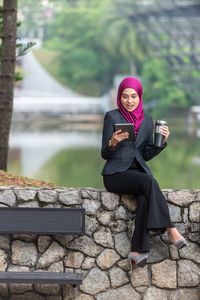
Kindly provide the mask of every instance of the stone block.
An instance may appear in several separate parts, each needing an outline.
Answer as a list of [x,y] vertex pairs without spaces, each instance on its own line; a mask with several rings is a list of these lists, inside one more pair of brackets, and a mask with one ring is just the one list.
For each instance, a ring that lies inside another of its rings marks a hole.
[[120,207],[116,209],[118,210],[116,210],[114,215],[116,219],[120,219],[125,220],[128,218],[127,213],[127,212],[124,208],[123,206],[118,206]]
[[132,195],[124,194],[121,196],[121,200],[123,204],[129,211],[134,212],[135,212],[137,207],[137,203],[135,197]]
[[168,300],[168,298],[167,291],[163,290],[164,289],[160,289],[153,287],[151,287],[147,289],[144,295],[143,300]]
[[126,224],[124,220],[114,220],[116,221],[111,221],[108,225],[110,229],[113,233],[116,233],[126,231]]
[[44,297],[37,294],[38,293],[32,292],[27,293],[18,295],[13,295],[8,299],[11,300],[44,300]]
[[71,286],[73,285],[64,285],[63,288],[63,296],[62,300],[72,300],[76,299],[76,298],[78,295],[78,288],[76,287]]
[[79,191],[77,190],[70,190],[63,192],[59,193],[59,201],[63,204],[67,206],[75,205],[77,204],[81,204],[82,202],[82,200],[80,196],[79,195]]
[[172,291],[170,295],[169,300],[199,300],[200,298],[199,289],[197,290],[189,289],[185,288],[187,289],[181,289],[174,291]]
[[176,278],[176,263],[175,261],[165,260],[161,262],[153,265],[151,266],[152,274],[152,284],[156,286],[156,287],[165,288],[174,289],[177,287]]
[[81,192],[82,198],[85,199],[89,199],[98,200],[99,196],[99,195],[98,191],[88,190],[89,189],[85,190],[83,189]]
[[105,272],[102,271],[97,268],[93,268],[88,274],[83,281],[82,285],[80,285],[80,290],[87,294],[94,295],[103,291],[104,291],[110,287],[110,282],[108,277]]
[[141,286],[145,286],[149,285],[149,280],[148,267],[147,265],[143,268],[135,268],[134,271],[129,273],[130,275],[131,283],[134,288],[137,287]]
[[64,272],[64,268],[63,261],[60,261],[53,263],[49,266],[48,271],[53,272]]
[[109,249],[105,249],[98,257],[96,261],[99,267],[104,270],[107,269],[108,269],[114,265],[120,258],[118,254],[114,251],[116,250]]
[[9,244],[9,240],[8,236],[4,235],[0,235],[0,248],[6,250],[8,250],[10,246]]
[[81,294],[74,299],[75,300],[94,300],[94,297],[91,296],[87,294]]
[[168,196],[168,201],[169,201],[177,205],[182,206],[189,206],[189,204],[195,200],[195,195],[190,192],[191,191],[185,190],[181,190],[179,191],[174,191],[169,193]]
[[66,267],[76,268],[80,268],[81,264],[82,264],[84,257],[84,255],[80,252],[70,252],[66,258],[65,256],[64,263]]
[[61,246],[56,242],[53,242],[50,246],[43,254],[39,259],[37,264],[37,268],[43,268],[47,267],[51,264],[62,259],[66,254],[66,249]]
[[87,235],[91,236],[98,227],[99,226],[97,221],[96,218],[92,217],[90,217],[86,215],[85,220],[85,231]]
[[113,268],[109,270],[109,272],[111,283],[112,288],[116,288],[125,284],[129,282],[129,280],[126,275],[126,274],[123,270],[118,267],[113,267]]
[[36,201],[31,201],[29,202],[23,202],[18,205],[20,207],[35,207],[35,208],[39,207],[39,203]]
[[181,211],[180,207],[170,204],[167,206],[169,207],[170,217],[172,222],[181,222],[182,220]]
[[100,213],[98,213],[97,217],[99,221],[102,225],[108,225],[110,222],[113,215],[113,213],[111,212],[104,211]]
[[189,210],[189,218],[191,222],[200,222],[200,200],[199,202],[195,202],[190,205]]
[[52,239],[50,236],[40,235],[38,238],[38,249],[40,253],[42,253],[48,248],[51,243]]
[[170,258],[168,246],[163,242],[161,240],[159,236],[154,236],[156,237],[151,237],[150,244],[150,249],[151,249],[149,254],[148,261],[148,262],[153,263],[159,262],[163,260],[164,259]]
[[37,250],[35,244],[31,243],[24,242],[17,240],[12,242],[12,253],[11,260],[13,264],[17,264],[31,267],[35,266],[35,265],[37,261]]
[[199,284],[200,270],[197,265],[193,262],[189,260],[180,260],[182,261],[178,261],[178,286],[181,287],[189,287],[198,286]]
[[107,192],[102,192],[101,195],[102,205],[103,203],[104,208],[110,211],[112,211],[116,209],[119,203],[120,196],[118,195],[120,194],[116,194]]
[[101,205],[101,203],[95,200],[89,199],[84,199],[83,204],[83,208],[85,208],[85,210],[86,214],[91,215],[96,215]]
[[197,263],[200,263],[200,251],[199,246],[195,243],[187,242],[188,244],[189,245],[179,250],[180,256],[182,258],[192,260]]
[[[96,296],[96,300],[124,300],[140,300],[142,299],[141,295],[134,290],[130,285],[125,285],[125,286],[114,289],[110,289],[104,292],[99,294]],[[160,298],[159,300],[161,300]]]
[[[7,299],[8,293],[8,285],[5,283],[0,283],[0,296],[4,297],[3,298],[3,299]],[[0,299],[2,299],[1,297]]]
[[131,247],[130,240],[129,240],[127,235],[126,232],[121,232],[123,233],[115,234],[114,238],[116,251],[122,256],[122,257],[127,258],[128,254],[130,251]]
[[26,202],[24,201],[30,201],[34,200],[36,195],[36,191],[34,190],[26,190],[22,189],[20,190],[14,190],[15,195],[16,193],[17,198],[20,202],[22,201]]
[[13,233],[12,238],[16,240],[17,239],[22,240],[20,241],[31,242],[35,242],[38,236],[39,235],[33,234],[14,234]]
[[0,191],[0,203],[1,203],[5,204],[9,206],[13,206],[16,205],[16,197],[12,190],[2,190],[4,191]]
[[94,239],[96,243],[102,246],[110,248],[113,248],[114,246],[113,240],[111,232],[109,228],[101,228],[100,230],[94,233]]
[[172,260],[178,260],[179,259],[179,255],[177,247],[173,244],[172,245],[171,244],[169,248]]
[[49,295],[55,295],[59,293],[60,289],[60,285],[58,284],[34,284],[34,285],[36,292]]
[[68,248],[71,249],[75,250],[80,251],[85,254],[89,256],[94,257],[99,254],[102,250],[103,248],[95,243],[92,239],[87,236],[82,236],[77,238],[69,244]]
[[117,264],[120,268],[126,272],[128,272],[130,269],[130,264],[127,258],[126,259],[119,261]]
[[38,194],[39,201],[47,203],[55,203],[57,200],[57,192],[53,190],[49,190],[45,189],[45,190],[38,191],[37,196]]
[[90,269],[94,266],[95,260],[95,258],[92,258],[88,256],[89,257],[86,257],[82,265],[82,269]]
[[13,294],[20,294],[34,290],[33,289],[33,288],[32,284],[21,284],[11,283],[13,284],[9,284],[10,293]]

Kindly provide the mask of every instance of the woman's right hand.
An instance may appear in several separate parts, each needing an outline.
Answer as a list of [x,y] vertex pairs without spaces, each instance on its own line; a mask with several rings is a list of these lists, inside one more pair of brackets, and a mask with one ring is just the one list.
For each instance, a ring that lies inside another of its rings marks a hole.
[[117,144],[121,141],[129,137],[129,133],[127,132],[119,133],[123,130],[117,130],[119,131],[115,131],[112,136],[111,140],[109,142],[109,146],[113,148],[114,146],[115,148]]

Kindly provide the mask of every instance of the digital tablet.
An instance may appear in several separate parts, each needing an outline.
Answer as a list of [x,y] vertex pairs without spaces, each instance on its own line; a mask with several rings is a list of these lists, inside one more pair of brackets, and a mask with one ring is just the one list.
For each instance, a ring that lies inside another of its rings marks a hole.
[[132,142],[136,141],[136,137],[134,128],[134,124],[130,123],[117,123],[119,124],[115,124],[115,131],[122,130],[121,133],[126,132],[130,133],[129,134],[129,137],[128,138],[123,140],[124,141],[132,141]]

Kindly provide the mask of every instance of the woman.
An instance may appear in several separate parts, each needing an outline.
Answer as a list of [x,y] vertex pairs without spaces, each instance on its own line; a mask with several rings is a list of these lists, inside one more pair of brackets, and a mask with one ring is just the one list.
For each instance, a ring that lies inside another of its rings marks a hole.
[[[103,129],[101,154],[106,161],[102,172],[105,188],[110,192],[125,194],[135,194],[137,202],[137,207],[135,225],[135,229],[131,243],[131,251],[128,257],[133,271],[134,264],[144,267],[147,261],[149,249],[149,230],[159,233],[164,233],[166,229],[172,241],[179,249],[187,245],[185,240],[171,222],[169,214],[169,210],[165,198],[145,161],[148,161],[158,154],[167,146],[166,141],[169,135],[169,130],[167,126],[162,126],[160,131],[164,138],[162,147],[158,148],[153,145],[153,133],[154,125],[152,119],[149,115],[144,114],[142,103],[143,89],[141,84],[137,78],[127,77],[120,83],[117,98],[117,103],[118,109],[107,112],[105,116]],[[133,123],[136,135],[136,142],[123,141],[128,137],[128,132],[122,133],[121,130],[115,131],[115,123]]]

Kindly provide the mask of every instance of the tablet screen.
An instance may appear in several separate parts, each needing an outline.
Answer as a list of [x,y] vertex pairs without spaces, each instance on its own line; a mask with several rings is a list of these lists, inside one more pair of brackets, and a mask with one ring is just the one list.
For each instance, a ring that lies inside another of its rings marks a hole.
[[134,124],[130,123],[118,123],[120,124],[115,124],[115,131],[122,130],[121,134],[123,132],[127,132],[129,133],[129,137],[128,138],[123,140],[122,142],[125,141],[132,141],[132,142],[136,141],[136,137],[134,128]]

